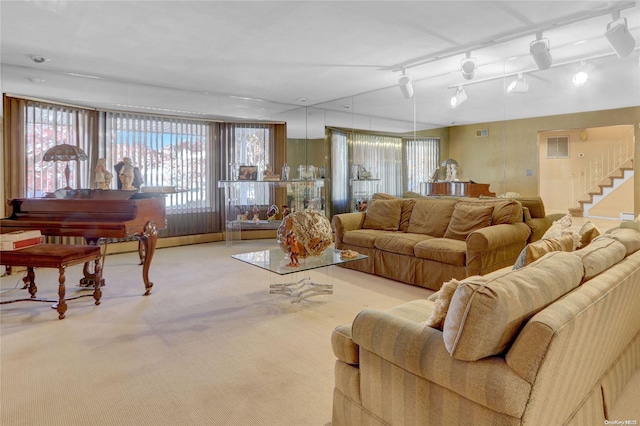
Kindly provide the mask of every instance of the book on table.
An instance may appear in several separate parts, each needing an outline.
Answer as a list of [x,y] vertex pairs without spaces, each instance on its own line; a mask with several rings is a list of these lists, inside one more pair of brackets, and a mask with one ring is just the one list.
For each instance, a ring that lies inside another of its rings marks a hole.
[[0,243],[17,241],[30,239],[36,237],[41,237],[41,230],[19,230],[17,231],[9,232],[0,234]]
[[16,250],[44,243],[45,239],[39,230],[28,230],[26,231],[16,231],[4,234],[0,234],[0,251],[9,251]]

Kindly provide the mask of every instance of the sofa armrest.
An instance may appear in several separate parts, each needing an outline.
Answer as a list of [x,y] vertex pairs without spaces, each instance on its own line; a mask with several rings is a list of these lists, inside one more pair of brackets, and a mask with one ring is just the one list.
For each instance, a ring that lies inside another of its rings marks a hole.
[[530,227],[526,224],[521,222],[513,224],[501,224],[482,228],[473,232],[468,236],[466,241],[467,247],[466,257],[467,267],[467,275],[483,275],[506,266],[513,265],[519,254],[526,245],[531,232]]
[[351,213],[346,213],[334,215],[332,219],[332,227],[334,231],[335,235],[335,243],[342,243],[345,232],[352,230],[361,229],[364,222],[365,216],[365,212],[355,212]]
[[363,349],[373,353],[382,358],[398,366],[419,376],[425,377],[422,369],[429,364],[433,367],[443,360],[451,359],[445,347],[441,331],[427,326],[421,323],[386,312],[373,309],[366,309],[359,313],[352,324],[352,336],[353,342]]
[[[489,408],[518,418],[522,416],[531,390],[531,385],[513,371],[501,356],[488,357],[478,361],[470,362],[458,360],[450,356],[445,347],[442,332],[414,321],[386,312],[370,309],[360,312],[352,324],[353,341],[360,346],[361,366],[369,352],[395,366],[438,386],[431,388],[434,392],[441,392],[440,386],[451,390],[456,397],[470,400]],[[372,361],[374,364],[361,372],[361,374],[371,374],[390,371],[374,357]],[[375,381],[380,379],[370,376],[367,381]],[[455,403],[455,399],[449,401]]]

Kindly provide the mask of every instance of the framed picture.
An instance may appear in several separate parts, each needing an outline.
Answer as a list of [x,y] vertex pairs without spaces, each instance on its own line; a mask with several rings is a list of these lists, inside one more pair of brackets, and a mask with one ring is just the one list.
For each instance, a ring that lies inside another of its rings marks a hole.
[[258,168],[257,166],[239,166],[239,172],[238,179],[241,180],[251,180],[255,181],[257,180]]

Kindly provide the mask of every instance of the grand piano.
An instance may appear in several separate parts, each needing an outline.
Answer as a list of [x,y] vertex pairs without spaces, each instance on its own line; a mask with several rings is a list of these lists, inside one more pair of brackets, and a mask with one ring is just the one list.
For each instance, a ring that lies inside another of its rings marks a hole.
[[[8,217],[0,220],[0,229],[4,232],[39,229],[43,235],[54,236],[81,236],[94,245],[100,239],[117,238],[136,237],[139,243],[138,247],[146,295],[150,294],[153,283],[149,281],[149,269],[155,250],[159,229],[165,228],[166,222],[164,194],[140,193],[134,191],[82,189],[78,190],[57,190],[51,197],[39,198],[18,198],[7,201],[12,208],[12,214]],[[85,282],[92,280],[85,264]]]
[[486,184],[463,181],[437,181],[433,182],[421,182],[421,191],[423,195],[448,195],[455,196],[478,197],[482,196],[495,197],[496,193],[489,191],[490,184]]

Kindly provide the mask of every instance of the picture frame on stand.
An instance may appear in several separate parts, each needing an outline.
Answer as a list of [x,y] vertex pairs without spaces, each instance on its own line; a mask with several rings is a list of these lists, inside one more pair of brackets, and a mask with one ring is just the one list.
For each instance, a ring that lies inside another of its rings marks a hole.
[[238,180],[243,180],[256,181],[257,179],[258,171],[258,167],[256,166],[239,166],[239,169]]

